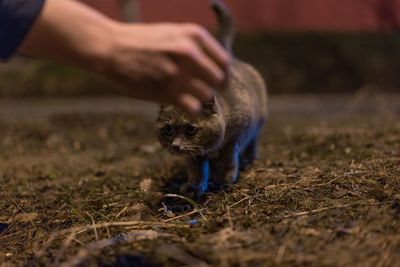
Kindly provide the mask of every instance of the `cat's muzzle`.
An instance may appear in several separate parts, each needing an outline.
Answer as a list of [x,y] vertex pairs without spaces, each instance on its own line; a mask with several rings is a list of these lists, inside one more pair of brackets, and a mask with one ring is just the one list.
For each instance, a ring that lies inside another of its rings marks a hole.
[[184,157],[191,157],[203,155],[203,151],[199,151],[192,149],[187,149],[187,148],[176,145],[171,145],[173,146],[170,146],[169,152],[172,154]]

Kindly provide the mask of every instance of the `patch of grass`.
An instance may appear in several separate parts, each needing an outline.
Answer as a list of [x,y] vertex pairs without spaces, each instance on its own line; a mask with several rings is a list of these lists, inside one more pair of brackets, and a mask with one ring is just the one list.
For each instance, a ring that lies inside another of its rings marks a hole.
[[40,177],[40,178],[45,179],[54,180],[61,175],[61,172],[57,170],[48,170],[44,172],[43,173]]

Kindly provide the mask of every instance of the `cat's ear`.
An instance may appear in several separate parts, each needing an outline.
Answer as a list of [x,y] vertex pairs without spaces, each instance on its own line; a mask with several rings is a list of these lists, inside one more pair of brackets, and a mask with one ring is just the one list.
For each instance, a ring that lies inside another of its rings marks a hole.
[[161,104],[160,107],[159,114],[158,112],[158,117],[157,121],[165,121],[168,117],[168,112],[166,110],[168,106],[169,105]]
[[217,106],[215,102],[216,101],[212,101],[208,102],[204,104],[203,105],[203,111],[206,115],[217,114],[218,108],[217,110]]
[[161,104],[160,107],[159,114],[163,113],[167,113],[171,111],[172,106],[167,104]]

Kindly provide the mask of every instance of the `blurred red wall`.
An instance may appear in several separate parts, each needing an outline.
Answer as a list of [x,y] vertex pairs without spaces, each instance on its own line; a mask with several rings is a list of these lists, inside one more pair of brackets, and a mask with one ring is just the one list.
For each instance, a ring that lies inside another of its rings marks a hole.
[[[236,23],[239,30],[305,31],[366,31],[389,30],[399,30],[400,20],[400,0],[281,0],[224,0],[235,16]],[[209,7],[209,0],[140,0],[140,11],[142,22],[158,22],[162,21],[179,22],[195,22],[210,28],[215,24],[215,19]],[[84,2],[96,7],[109,16],[121,19],[120,0],[81,0]]]
[[84,3],[97,9],[109,17],[120,20],[122,17],[120,2],[119,0],[79,0],[79,1]]

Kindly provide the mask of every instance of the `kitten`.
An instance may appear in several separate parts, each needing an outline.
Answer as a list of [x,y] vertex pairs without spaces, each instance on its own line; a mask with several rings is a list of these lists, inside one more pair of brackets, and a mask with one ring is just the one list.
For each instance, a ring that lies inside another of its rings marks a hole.
[[[257,139],[267,114],[267,91],[263,80],[257,71],[249,65],[237,59],[233,59],[230,79],[226,88],[218,88],[215,93],[214,100],[204,105],[202,114],[194,118],[190,117],[174,106],[162,105],[157,122],[157,136],[161,144],[171,153],[185,157],[189,176],[188,182],[181,187],[181,193],[190,197],[200,196],[206,189],[209,178],[213,184],[219,186],[234,183],[237,179],[239,168],[253,161],[256,155]],[[234,33],[233,20],[231,15],[226,6],[217,0],[212,0],[212,7],[217,15],[219,24],[218,39],[225,48],[230,52]]]

